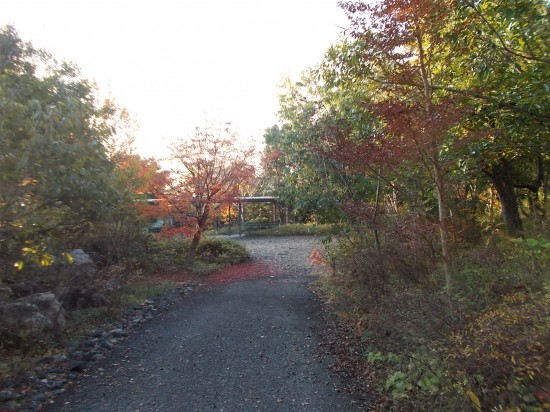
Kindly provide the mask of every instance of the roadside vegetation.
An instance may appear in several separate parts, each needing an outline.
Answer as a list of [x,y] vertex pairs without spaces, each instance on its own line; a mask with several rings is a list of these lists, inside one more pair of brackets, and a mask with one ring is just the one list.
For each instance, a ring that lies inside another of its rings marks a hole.
[[299,80],[286,80],[280,96],[280,113],[283,123],[266,131],[265,182],[289,206],[296,221],[315,214],[316,221],[336,224],[340,227],[310,259],[321,269],[323,290],[347,329],[349,352],[355,354],[356,376],[362,376],[365,388],[377,390],[385,400],[379,409],[402,411],[541,411],[550,409],[550,312],[549,149],[550,24],[547,1],[384,1],[340,3],[350,21],[347,35],[328,50],[320,64],[304,72]]
[[[328,49],[318,66],[305,70],[299,80],[286,79],[280,90],[280,124],[265,130],[261,170],[251,165],[252,149],[237,147],[233,131],[208,124],[174,146],[171,160],[178,170],[166,171],[157,159],[144,159],[133,152],[134,120],[112,100],[99,101],[95,85],[80,76],[79,70],[22,41],[13,26],[0,29],[0,308],[5,314],[27,304],[19,299],[51,291],[67,311],[68,327],[36,336],[10,324],[13,315],[0,316],[0,349],[2,360],[0,375],[21,372],[35,358],[62,350],[63,344],[92,330],[94,326],[179,284],[247,259],[243,246],[213,235],[228,234],[228,223],[244,216],[236,200],[245,196],[272,196],[279,205],[249,205],[250,236],[319,235],[325,243],[309,257],[321,272],[321,287],[345,328],[346,366],[362,379],[365,391],[377,391],[381,409],[400,411],[542,411],[550,409],[550,231],[549,227],[550,139],[550,20],[547,0],[381,0],[373,2],[340,2],[351,23],[345,35]],[[80,266],[74,251],[82,250],[92,261]]]
[[[289,224],[278,224],[272,227],[263,227],[251,229],[246,229],[242,231],[242,235],[250,237],[287,236],[328,236],[335,230],[335,226],[331,224],[301,223],[291,223]],[[208,231],[206,235],[213,236],[220,235],[218,236],[238,235],[239,231],[238,227],[232,227],[230,234],[228,227],[226,226],[217,231],[213,230]]]
[[[122,315],[128,308],[143,305],[150,299],[187,282],[202,283],[208,274],[247,259],[249,253],[242,246],[229,240],[203,238],[200,233],[211,222],[210,209],[218,202],[229,201],[254,170],[240,159],[250,152],[229,150],[235,136],[227,130],[212,130],[208,127],[197,133],[193,144],[180,148],[182,170],[176,177],[163,170],[155,159],[145,159],[134,153],[133,140],[136,127],[134,120],[112,100],[100,100],[95,85],[83,78],[75,65],[63,62],[23,41],[13,27],[0,28],[0,384],[33,367],[37,360],[64,351],[103,324]],[[152,233],[152,224],[160,219],[171,224],[163,225],[161,233]],[[202,174],[189,179],[189,170],[199,163]],[[208,191],[200,190],[206,180],[217,184]],[[215,156],[222,148],[231,155]]]
[[[152,299],[174,291],[175,288],[201,284],[208,281],[208,275],[216,272],[230,265],[245,262],[250,256],[245,247],[231,240],[215,239],[205,239],[199,243],[196,260],[193,267],[186,266],[186,254],[191,240],[179,238],[160,239],[152,238],[149,242],[149,247],[136,259],[130,259],[93,271],[93,296],[100,296],[102,301],[69,308],[65,311],[66,327],[62,332],[42,335],[38,340],[35,336],[23,334],[4,334],[0,347],[0,384],[34,368],[43,358],[65,354],[69,346],[75,348],[99,328],[119,318],[131,308],[145,305]],[[37,291],[50,290],[61,292],[65,285],[60,278],[58,284],[50,283]],[[88,284],[79,286],[83,289],[92,285]],[[57,266],[58,273],[63,273],[63,269]]]

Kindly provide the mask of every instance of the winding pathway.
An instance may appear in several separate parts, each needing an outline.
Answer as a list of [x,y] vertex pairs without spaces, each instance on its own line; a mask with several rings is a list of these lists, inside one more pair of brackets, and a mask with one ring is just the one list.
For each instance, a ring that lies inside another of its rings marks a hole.
[[267,263],[271,271],[262,277],[204,287],[178,301],[166,312],[158,315],[91,368],[78,382],[45,407],[44,411],[138,411],[142,412],[157,411],[296,411],[362,411],[359,401],[345,391],[345,384],[330,371],[331,357],[318,349],[320,343],[315,331],[321,304],[306,286],[315,278],[306,258],[317,243],[313,237],[289,237],[285,238],[239,238],[252,252],[253,260]]

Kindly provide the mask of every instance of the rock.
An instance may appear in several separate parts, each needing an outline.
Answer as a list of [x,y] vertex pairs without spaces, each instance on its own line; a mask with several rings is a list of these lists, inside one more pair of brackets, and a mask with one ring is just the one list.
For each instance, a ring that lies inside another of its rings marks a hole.
[[31,399],[36,402],[42,402],[48,399],[48,396],[44,393],[39,393],[37,394],[33,395]]
[[82,309],[92,307],[99,307],[107,305],[109,302],[105,295],[93,289],[79,286],[72,286],[61,289],[59,293],[59,298],[63,305],[67,309]]
[[4,406],[6,411],[15,411],[17,410],[19,405],[15,400],[11,400],[11,401],[5,403]]
[[110,331],[110,335],[115,338],[127,337],[129,335],[128,332],[127,332],[122,329],[118,328]]
[[69,363],[68,367],[69,371],[74,372],[80,373],[84,371],[85,369],[85,363],[80,361],[73,361]]
[[108,349],[109,350],[113,348],[115,343],[113,340],[105,340],[100,343],[100,348],[104,349]]
[[52,363],[59,363],[64,362],[68,360],[67,356],[63,354],[57,354],[59,355],[54,355],[52,359]]
[[14,298],[14,294],[11,288],[7,287],[0,287],[0,303],[4,303],[10,301]]
[[98,353],[93,356],[93,361],[98,361],[104,359],[105,356],[103,354],[99,353]]
[[6,402],[14,399],[16,394],[15,393],[14,391],[10,390],[3,390],[1,391],[0,392],[0,402]]
[[10,303],[0,306],[0,330],[8,335],[22,337],[40,337],[47,334],[61,332],[66,326],[64,310],[59,302],[53,293],[40,293],[21,298],[12,303]]
[[71,256],[73,260],[73,264],[77,265],[77,266],[89,264],[93,265],[94,263],[91,257],[87,254],[81,249],[76,249],[71,252]]
[[72,262],[64,267],[64,273],[68,280],[68,285],[72,287],[90,287],[95,275],[97,272],[97,268],[92,258],[81,249],[76,249],[71,252]]
[[27,281],[23,281],[23,282],[18,283],[11,286],[11,289],[14,297],[17,298],[23,297],[31,295],[35,292],[36,286],[35,284]]

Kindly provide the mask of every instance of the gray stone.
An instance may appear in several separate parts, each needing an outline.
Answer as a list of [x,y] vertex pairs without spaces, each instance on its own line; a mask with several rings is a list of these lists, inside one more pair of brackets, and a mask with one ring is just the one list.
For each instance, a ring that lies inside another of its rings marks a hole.
[[4,390],[0,391],[0,402],[6,402],[11,400],[15,398],[15,393],[11,390]]
[[11,401],[5,403],[4,406],[6,409],[4,410],[11,411],[15,411],[18,409],[19,405],[15,400],[11,400]]
[[93,357],[94,362],[95,361],[98,361],[104,359],[104,355],[99,353],[96,353]]
[[63,354],[56,354],[58,355],[54,355],[52,361],[54,363],[58,363],[67,361],[67,356]]
[[85,363],[80,361],[73,361],[68,365],[68,369],[72,372],[76,372],[79,373],[84,371],[85,369]]
[[100,343],[100,347],[106,349],[111,349],[115,346],[114,345],[113,341],[109,340],[105,340]]
[[14,298],[14,295],[12,289],[8,287],[0,287],[0,303],[2,303],[10,301]]
[[126,337],[128,336],[128,332],[127,332],[122,329],[114,329],[110,331],[111,336],[112,336],[116,338],[119,337]]
[[59,293],[59,298],[65,308],[70,309],[83,309],[93,307],[101,307],[107,305],[109,301],[104,294],[97,291],[92,288],[88,288],[85,286],[70,286],[62,289]]
[[81,249],[76,249],[71,252],[71,256],[73,260],[73,264],[77,265],[94,264],[92,258]]
[[48,399],[48,396],[44,393],[39,393],[32,396],[31,400],[38,402],[42,402]]
[[12,303],[10,303],[0,306],[0,329],[5,333],[12,336],[27,337],[38,337],[52,333],[60,333],[66,326],[64,310],[59,302],[53,293],[40,293],[21,298]]
[[13,285],[11,287],[12,292],[14,297],[17,298],[28,296],[33,294],[36,288],[36,286],[33,282],[24,281]]

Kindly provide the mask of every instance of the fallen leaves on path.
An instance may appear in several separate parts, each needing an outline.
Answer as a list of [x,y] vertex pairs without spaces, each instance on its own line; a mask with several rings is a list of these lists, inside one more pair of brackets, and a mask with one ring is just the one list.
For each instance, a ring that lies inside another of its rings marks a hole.
[[222,284],[256,278],[271,276],[276,276],[277,270],[273,266],[261,261],[251,261],[227,267],[209,276],[207,282],[209,284]]

